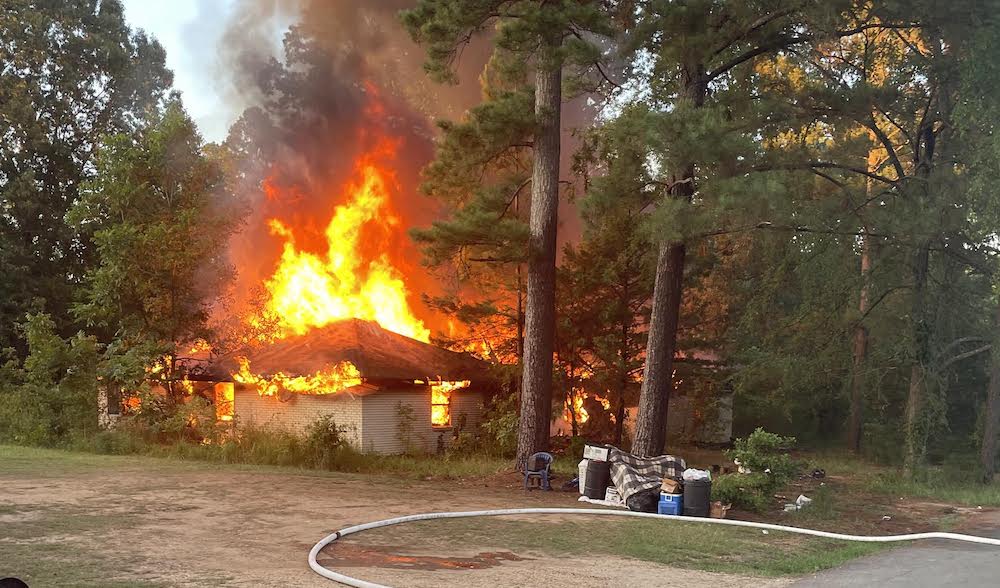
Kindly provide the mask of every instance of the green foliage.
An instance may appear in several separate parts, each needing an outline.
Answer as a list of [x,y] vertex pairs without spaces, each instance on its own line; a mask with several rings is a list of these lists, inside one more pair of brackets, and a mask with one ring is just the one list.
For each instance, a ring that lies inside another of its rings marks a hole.
[[485,415],[481,426],[483,433],[484,448],[487,454],[508,457],[513,455],[517,445],[518,416],[517,412],[518,398],[516,394],[510,394],[497,400]]
[[758,513],[766,511],[773,501],[771,497],[773,485],[773,479],[766,474],[760,473],[753,473],[749,474],[726,474],[715,477],[712,481],[711,497],[713,501],[720,501],[725,504],[731,504],[738,508]]
[[336,469],[346,453],[351,452],[351,448],[345,435],[347,428],[336,424],[332,415],[324,415],[307,427],[303,448],[309,458],[309,462],[312,467],[329,470]]
[[571,438],[566,450],[566,454],[570,459],[574,459],[577,457],[582,457],[584,449],[587,444],[587,439],[581,436],[575,436]]
[[208,336],[207,321],[210,307],[224,291],[233,271],[225,260],[224,249],[240,218],[226,203],[230,197],[220,154],[206,155],[193,121],[185,113],[178,101],[171,101],[158,119],[137,137],[121,134],[106,138],[97,161],[97,176],[85,185],[82,196],[66,216],[69,223],[93,238],[100,263],[86,275],[80,302],[73,312],[90,326],[115,333],[115,343],[108,347],[109,374],[134,384],[140,365],[150,366],[154,358],[167,356],[162,373],[173,395],[172,381],[180,377],[174,359],[177,347]]
[[772,496],[794,478],[802,466],[786,452],[795,445],[795,439],[791,437],[783,437],[758,428],[748,437],[736,440],[734,449],[726,453],[740,467],[748,469],[749,473],[738,473],[722,475],[713,479],[712,488],[713,500],[718,500],[755,512],[763,512],[772,502]]
[[104,133],[133,133],[147,124],[147,116],[163,99],[173,77],[165,65],[165,52],[156,41],[126,26],[121,2],[37,2],[33,0],[5,0],[0,11],[0,72],[0,118],[4,132],[0,150],[0,288],[0,348],[15,347],[21,359],[28,353],[15,328],[29,312],[48,311],[60,335],[72,334],[74,325],[69,309],[79,277],[91,267],[94,250],[92,242],[65,222],[65,215],[80,197],[82,184],[95,176],[95,147]]
[[412,405],[398,402],[396,408],[396,437],[404,449],[404,454],[411,454],[414,450],[414,441],[413,436],[416,420],[415,412]]
[[754,472],[768,472],[783,484],[792,478],[801,467],[787,452],[794,447],[796,441],[794,437],[785,437],[768,432],[761,428],[758,428],[746,438],[737,439],[734,444],[734,449],[727,452],[727,456],[737,464]]
[[18,444],[56,446],[68,443],[74,438],[95,434],[97,427],[97,373],[98,355],[95,341],[81,333],[65,341],[55,333],[55,324],[48,314],[31,314],[21,327],[28,349],[28,355],[20,368],[14,360],[8,360],[0,368],[0,439]]

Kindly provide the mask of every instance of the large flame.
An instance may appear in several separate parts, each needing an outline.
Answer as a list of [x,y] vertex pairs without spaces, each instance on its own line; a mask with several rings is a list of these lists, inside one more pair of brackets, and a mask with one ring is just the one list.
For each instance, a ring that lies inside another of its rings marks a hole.
[[280,372],[274,375],[267,377],[254,373],[250,367],[250,361],[243,357],[238,357],[240,367],[239,372],[233,374],[234,380],[239,383],[253,386],[261,396],[278,396],[282,393],[314,394],[318,395],[336,393],[361,384],[362,380],[359,370],[350,361],[344,361],[337,365],[307,376],[299,376],[293,377]]
[[[425,342],[429,341],[430,330],[411,312],[407,299],[407,290],[402,276],[385,251],[368,255],[362,250],[362,232],[366,227],[386,231],[398,231],[399,220],[391,213],[389,197],[396,185],[394,175],[387,163],[394,155],[396,146],[390,141],[384,140],[356,161],[353,179],[345,186],[346,200],[336,208],[326,228],[326,251],[320,254],[302,250],[296,245],[295,230],[277,219],[269,219],[268,224],[272,234],[284,240],[282,255],[272,276],[264,282],[269,295],[265,311],[276,320],[278,332],[271,334],[276,338],[303,333],[339,320],[357,318],[375,321],[385,329]],[[279,189],[272,181],[265,186],[270,198]]]

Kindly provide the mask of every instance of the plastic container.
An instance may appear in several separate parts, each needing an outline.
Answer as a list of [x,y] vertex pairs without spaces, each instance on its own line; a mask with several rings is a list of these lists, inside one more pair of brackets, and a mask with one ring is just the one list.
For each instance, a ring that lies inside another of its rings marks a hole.
[[584,489],[586,482],[586,476],[587,466],[590,460],[584,459],[578,464],[578,486],[579,492],[582,496],[584,493]]
[[694,480],[692,481],[686,481],[684,485],[683,504],[683,514],[686,516],[701,517],[708,517],[710,513],[711,480]]
[[610,480],[610,463],[603,461],[598,461],[588,460],[585,473],[584,482],[581,486],[583,495],[589,498],[600,500],[604,499]]
[[671,494],[661,493],[657,511],[658,514],[675,515],[681,515],[683,512],[683,507],[684,499],[682,494]]

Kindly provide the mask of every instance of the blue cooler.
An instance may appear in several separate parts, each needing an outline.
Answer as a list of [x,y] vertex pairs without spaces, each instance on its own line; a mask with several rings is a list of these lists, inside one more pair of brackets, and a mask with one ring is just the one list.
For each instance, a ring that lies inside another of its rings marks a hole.
[[673,494],[661,493],[659,502],[658,503],[658,514],[673,515],[679,515],[683,514],[683,494]]

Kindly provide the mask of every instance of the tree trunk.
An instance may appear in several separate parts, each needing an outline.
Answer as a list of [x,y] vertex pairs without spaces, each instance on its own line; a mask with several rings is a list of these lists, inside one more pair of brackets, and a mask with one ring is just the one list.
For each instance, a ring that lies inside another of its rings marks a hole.
[[547,449],[552,400],[552,362],[555,319],[556,238],[558,215],[558,189],[560,148],[561,67],[540,67],[536,73],[535,108],[537,129],[534,141],[533,160],[532,193],[529,226],[530,231],[527,270],[527,288],[522,376],[522,391],[516,466],[521,469],[531,454]]
[[[986,403],[982,444],[980,458],[983,477],[983,481],[987,483],[992,482],[996,471],[996,452],[998,428],[1000,424],[1000,349],[995,338],[991,352],[990,372]],[[995,311],[994,332],[1000,331],[1000,301],[999,300]]]
[[[868,346],[868,330],[865,322],[870,303],[871,238],[869,234],[870,228],[864,218],[866,206],[860,210],[863,233],[861,237],[860,270],[861,283],[858,302],[859,317],[853,334],[850,402],[850,412],[847,438],[849,450],[856,454],[860,453],[864,416],[864,403],[865,381],[864,370]],[[880,160],[879,149],[869,148],[865,161],[866,168],[873,173],[877,171]],[[869,177],[865,179],[865,202],[871,202],[873,188],[873,179]],[[870,139],[874,145],[878,139],[871,133]]]
[[925,297],[929,260],[930,243],[925,242],[918,247],[914,259],[914,268],[913,298],[910,316],[914,341],[914,356],[911,366],[909,387],[905,415],[905,423],[904,462],[903,466],[904,476],[908,478],[912,476],[921,458],[923,449],[919,440],[921,411],[927,383],[925,370],[928,364],[929,354],[929,326],[927,322],[927,312],[925,306]]
[[[636,419],[636,432],[632,452],[642,456],[653,456],[662,454],[665,446],[669,398],[672,390],[673,361],[676,345],[686,249],[684,242],[662,242],[659,248],[653,295],[653,305],[649,328],[643,379]],[[688,64],[683,69],[683,95],[696,108],[703,106],[708,91],[704,68],[701,64]],[[694,193],[695,163],[682,166],[683,175],[671,191],[671,197],[689,202]]]
[[859,317],[854,330],[852,357],[851,388],[850,401],[850,413],[848,429],[848,444],[851,451],[856,454],[860,452],[863,423],[864,392],[865,388],[864,373],[864,365],[867,353],[868,343],[868,330],[864,322],[870,303],[870,286],[869,277],[871,264],[870,251],[870,238],[865,227],[865,232],[862,236],[861,245],[861,286],[859,294]]
[[660,247],[655,278],[652,311],[648,335],[646,358],[637,414],[636,431],[631,453],[642,456],[662,455],[665,446],[669,400],[672,388],[673,359],[675,355],[686,248],[682,242],[663,242]]
[[[629,318],[623,317],[621,328],[621,336],[619,344],[619,351],[620,371],[617,383],[618,387],[616,396],[617,404],[615,430],[614,445],[621,448],[624,435],[625,405],[625,394],[628,386],[629,334],[631,324]],[[626,296],[623,301],[623,308],[628,309],[628,297]]]
[[569,374],[567,380],[567,386],[566,395],[571,416],[571,436],[575,437],[579,435],[579,427],[575,405],[575,362],[571,361],[569,364]]

